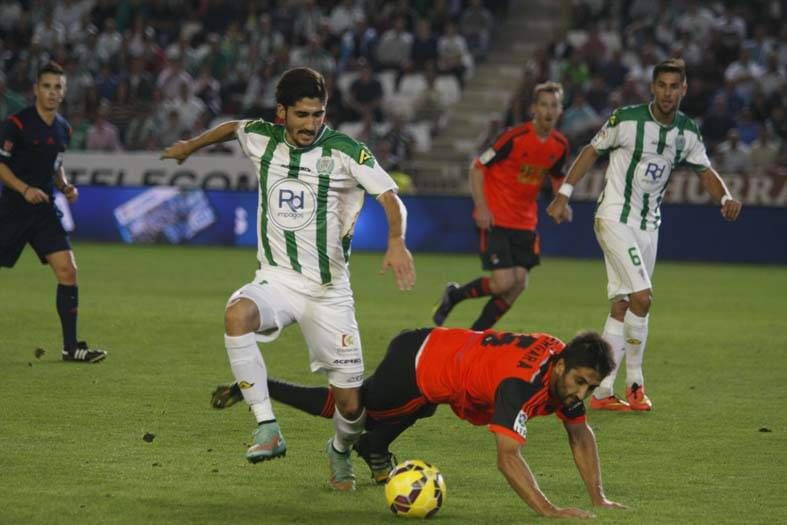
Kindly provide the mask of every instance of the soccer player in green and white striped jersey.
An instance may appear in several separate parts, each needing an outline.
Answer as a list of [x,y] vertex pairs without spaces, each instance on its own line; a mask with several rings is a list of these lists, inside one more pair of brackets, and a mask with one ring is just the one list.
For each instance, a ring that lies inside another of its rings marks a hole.
[[[594,229],[605,258],[608,280],[608,296],[613,304],[602,335],[612,344],[616,368],[597,388],[591,400],[591,408],[623,411],[632,410],[651,410],[653,404],[645,394],[642,364],[652,297],[651,277],[654,270],[661,217],[660,208],[671,172],[678,166],[684,165],[694,170],[713,199],[720,204],[722,217],[729,221],[737,220],[742,204],[733,198],[719,175],[710,165],[698,126],[677,108],[687,89],[685,63],[680,59],[671,59],[654,66],[651,86],[652,102],[618,109],[577,157],[557,195],[546,211],[559,224],[574,186],[589,170],[600,155],[609,153],[609,163],[595,216]],[[626,402],[614,395],[613,387],[617,371],[625,353],[626,359]]]
[[322,74],[308,68],[295,68],[282,75],[276,90],[278,124],[257,120],[228,122],[166,149],[161,158],[173,158],[181,162],[202,147],[236,138],[259,174],[258,255],[260,267],[253,280],[231,295],[225,311],[225,344],[234,376],[258,423],[253,445],[247,450],[247,459],[253,463],[285,455],[286,443],[272,410],[267,384],[267,371],[256,341],[272,342],[286,326],[297,322],[308,345],[311,370],[326,372],[338,408],[333,415],[337,434],[325,445],[331,464],[331,485],[338,490],[353,490],[355,478],[349,453],[364,427],[364,412],[359,393],[364,374],[360,336],[355,318],[353,297],[349,277],[349,254],[354,225],[363,204],[365,191],[375,195],[385,211],[389,228],[387,249],[381,270],[392,269],[400,290],[411,289],[416,278],[412,258],[405,244],[406,209],[396,194],[397,187],[365,145],[324,125],[327,94]]

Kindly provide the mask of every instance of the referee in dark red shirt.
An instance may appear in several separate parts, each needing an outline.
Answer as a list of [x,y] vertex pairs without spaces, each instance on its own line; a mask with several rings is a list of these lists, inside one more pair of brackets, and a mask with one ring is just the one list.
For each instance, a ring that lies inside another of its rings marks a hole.
[[[442,326],[453,307],[464,299],[491,296],[471,328],[475,330],[484,330],[493,326],[510,308],[519,295],[526,289],[529,271],[540,263],[539,242],[537,231],[537,200],[546,176],[550,176],[553,188],[558,187],[564,176],[563,168],[569,147],[567,139],[554,128],[562,110],[562,86],[554,82],[546,82],[535,86],[532,106],[533,120],[507,130],[498,137],[494,144],[476,159],[470,171],[470,183],[475,206],[474,217],[480,232],[480,251],[483,269],[491,272],[490,277],[480,277],[462,286],[455,283],[448,284],[434,313],[433,320],[436,325]],[[567,208],[565,220],[571,221],[571,210]]]
[[53,192],[55,185],[63,192],[69,202],[75,202],[78,196],[77,188],[67,182],[62,165],[63,156],[70,139],[71,129],[67,121],[57,111],[65,93],[66,79],[63,70],[58,64],[50,62],[39,71],[34,86],[35,104],[9,117],[0,124],[0,181],[2,188],[0,195],[0,267],[13,267],[27,244],[32,246],[42,263],[51,266],[57,280],[56,306],[61,320],[63,339],[63,359],[67,361],[93,363],[103,360],[107,354],[104,350],[91,349],[86,342],[77,340],[77,321],[78,303],[77,270],[69,239],[60,222],[61,212],[55,207]]

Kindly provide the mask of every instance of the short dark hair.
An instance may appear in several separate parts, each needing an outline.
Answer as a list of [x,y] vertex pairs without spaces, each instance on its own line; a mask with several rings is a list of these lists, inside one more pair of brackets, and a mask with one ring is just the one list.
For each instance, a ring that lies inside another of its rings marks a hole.
[[652,74],[652,82],[655,82],[659,75],[663,73],[676,73],[680,75],[682,83],[686,81],[686,65],[684,60],[680,58],[672,58],[661,62],[654,67]]
[[56,62],[50,61],[39,69],[37,73],[36,81],[38,82],[44,74],[48,74],[65,75],[63,68]]
[[316,98],[325,103],[328,95],[323,75],[313,69],[306,67],[299,67],[287,71],[283,74],[276,87],[276,103],[282,105],[286,108],[294,105],[303,98]]
[[562,84],[552,81],[547,81],[536,85],[533,90],[533,101],[534,103],[538,101],[538,98],[541,93],[550,93],[554,94],[558,101],[561,105],[564,92]]
[[581,333],[569,342],[566,347],[561,353],[557,354],[558,359],[564,359],[566,370],[579,367],[585,367],[594,369],[598,373],[602,379],[609,375],[614,367],[614,363],[611,346],[599,333],[591,331]]

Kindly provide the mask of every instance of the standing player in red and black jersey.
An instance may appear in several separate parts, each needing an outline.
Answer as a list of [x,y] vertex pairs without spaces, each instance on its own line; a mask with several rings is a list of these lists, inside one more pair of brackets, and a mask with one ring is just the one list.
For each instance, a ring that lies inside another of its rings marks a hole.
[[74,257],[68,237],[60,222],[61,213],[54,204],[54,185],[62,192],[70,203],[78,198],[78,190],[67,181],[62,164],[63,156],[70,139],[71,129],[67,121],[57,112],[66,90],[66,79],[62,67],[51,62],[39,70],[34,88],[35,104],[9,117],[0,124],[0,181],[2,188],[0,195],[0,267],[13,267],[27,244],[32,246],[42,263],[51,266],[57,281],[56,306],[61,322],[64,348],[62,356],[65,361],[94,363],[106,358],[106,351],[89,348],[86,342],[77,340],[77,319],[78,303],[77,270]]
[[[551,178],[551,185],[545,185],[550,190],[559,187],[564,175],[562,171],[569,148],[567,139],[554,128],[562,110],[562,86],[554,81],[537,85],[534,89],[532,110],[533,120],[507,130],[498,137],[494,144],[476,159],[470,171],[470,183],[475,206],[474,217],[480,232],[480,249],[483,269],[491,272],[491,276],[478,278],[461,286],[457,283],[449,283],[433,315],[433,321],[438,326],[442,326],[453,307],[464,299],[492,296],[472,326],[472,330],[482,330],[492,327],[510,308],[522,292],[526,289],[529,271],[540,263],[538,234],[536,230],[538,209],[537,200],[548,174]],[[571,210],[566,208],[564,220],[571,221]]]
[[[586,422],[584,401],[613,368],[610,346],[598,333],[589,332],[579,335],[567,344],[546,333],[523,334],[436,328],[403,332],[392,340],[385,356],[373,374],[363,382],[362,393],[367,412],[366,429],[355,449],[370,467],[374,481],[383,484],[395,462],[388,448],[392,442],[419,419],[433,415],[438,404],[448,404],[457,416],[475,425],[486,425],[495,436],[498,467],[518,495],[539,514],[554,517],[591,517],[592,513],[576,508],[560,508],[551,503],[542,492],[520,451],[527,439],[529,419],[554,413],[563,421],[576,465],[595,507],[622,508],[621,504],[608,500],[604,494],[595,436]],[[331,418],[335,406],[330,390],[323,387],[305,387],[268,379],[271,398],[313,414]],[[217,408],[228,406],[241,398],[240,388],[221,386],[213,394],[213,406]]]

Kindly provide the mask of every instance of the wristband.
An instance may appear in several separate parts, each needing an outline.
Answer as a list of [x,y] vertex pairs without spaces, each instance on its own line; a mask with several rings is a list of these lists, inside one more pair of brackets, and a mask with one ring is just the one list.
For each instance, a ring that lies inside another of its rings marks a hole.
[[726,194],[721,197],[720,204],[722,206],[724,206],[726,202],[727,202],[733,199],[727,194]]
[[560,188],[559,187],[558,193],[565,196],[567,199],[571,197],[574,187],[572,184],[567,183],[563,183]]

